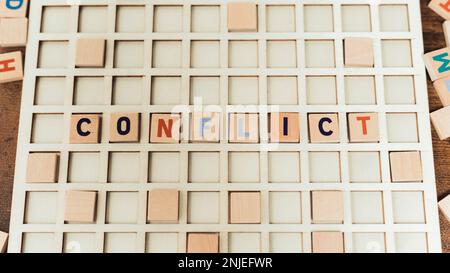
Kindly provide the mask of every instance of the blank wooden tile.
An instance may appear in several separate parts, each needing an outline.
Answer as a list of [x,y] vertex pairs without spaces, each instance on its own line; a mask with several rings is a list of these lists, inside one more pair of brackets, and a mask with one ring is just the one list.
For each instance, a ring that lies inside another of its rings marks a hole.
[[450,106],[446,106],[448,107],[443,108],[431,113],[430,115],[431,121],[441,141],[450,137]]
[[435,90],[438,95],[441,102],[444,107],[449,106],[450,106],[450,76],[448,76],[437,80],[433,83],[434,87]]
[[180,139],[181,119],[181,114],[168,114],[152,114],[151,117],[150,142],[153,143],[179,143]]
[[28,5],[28,0],[24,0],[20,1],[0,1],[0,17],[9,18],[13,18],[26,17]]
[[0,230],[0,253],[5,253],[7,248],[8,234],[4,232],[1,232]]
[[109,138],[110,142],[138,142],[140,134],[140,113],[135,113],[130,112],[126,113],[111,113],[110,118],[110,133]]
[[312,232],[312,253],[344,253],[344,240],[342,232]]
[[447,47],[449,47],[450,45],[450,20],[446,20],[445,22],[444,20],[443,26],[443,30],[446,43]]
[[0,83],[4,83],[22,80],[23,78],[22,55],[20,51],[15,51],[17,52],[12,52],[8,53],[0,54]]
[[349,113],[348,116],[349,138],[350,142],[379,142],[379,132],[378,113]]
[[174,223],[178,222],[178,218],[179,212],[178,210],[179,206],[179,191],[172,189],[154,189],[149,192],[148,197],[148,211],[147,220],[152,223]]
[[261,221],[261,209],[260,207],[261,203],[260,192],[231,192],[229,198],[229,211],[230,209],[229,222],[232,224],[259,224]]
[[439,200],[438,206],[443,215],[444,215],[449,222],[450,222],[450,195],[447,195],[445,198],[440,201]]
[[434,0],[430,1],[428,6],[434,11],[442,17],[447,20],[449,20],[450,18],[450,2],[447,0]]
[[218,253],[219,251],[219,234],[215,233],[188,233],[187,236],[187,253]]
[[25,46],[27,42],[28,28],[28,18],[0,18],[0,47],[20,47]]
[[374,61],[373,42],[371,38],[344,38],[344,47],[345,67],[374,67]]
[[229,121],[229,143],[259,143],[259,114],[250,113],[231,113]]
[[238,2],[240,3],[228,3],[228,28],[229,32],[257,32],[257,5],[254,3]]
[[300,136],[299,113],[270,113],[270,142],[289,143],[298,143],[300,140]]
[[315,224],[339,224],[343,222],[344,212],[344,208],[343,193],[340,191],[312,191],[312,222]]
[[220,113],[210,112],[194,112],[191,116],[191,136],[190,140],[193,142],[220,142]]
[[339,123],[337,114],[329,113],[324,114],[308,114],[309,130],[310,143],[338,143],[340,139],[339,136]]
[[74,191],[66,191],[65,196],[65,213],[64,220],[68,222],[74,222],[93,223],[95,220],[96,209],[97,193],[96,191]]
[[438,50],[427,53],[424,56],[424,61],[429,75],[432,81],[449,76],[450,76],[450,48],[446,47]]
[[389,154],[390,158],[391,178],[393,182],[419,182],[423,180],[421,159],[420,152],[417,151],[413,152],[392,152]]
[[26,182],[31,183],[54,183],[58,181],[59,158],[59,154],[55,153],[30,153],[28,157],[27,170],[26,178]]
[[97,114],[73,114],[71,118],[70,141],[71,144],[92,144],[99,143],[100,139],[100,129],[101,115]]
[[76,58],[75,63],[76,67],[82,67],[97,68],[104,67],[105,59],[105,53],[106,41],[103,39],[78,39],[76,45]]

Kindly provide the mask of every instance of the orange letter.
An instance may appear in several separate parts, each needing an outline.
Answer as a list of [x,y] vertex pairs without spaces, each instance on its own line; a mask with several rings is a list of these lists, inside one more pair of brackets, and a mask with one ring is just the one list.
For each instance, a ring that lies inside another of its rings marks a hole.
[[173,120],[171,119],[167,122],[169,122],[169,125],[167,127],[163,119],[159,119],[158,122],[158,128],[157,137],[162,137],[162,131],[164,130],[165,135],[170,138],[172,137],[172,132]]
[[15,69],[15,67],[10,67],[9,65],[15,61],[14,59],[7,59],[9,60],[4,60],[0,61],[0,66],[3,66],[3,68],[0,68],[0,72],[5,72],[14,71]]
[[367,135],[367,123],[366,123],[369,119],[370,121],[370,116],[365,116],[361,117],[357,117],[357,120],[362,122],[362,125],[363,135]]
[[440,3],[439,6],[443,8],[445,11],[450,12],[450,0],[449,0],[444,4],[445,3]]

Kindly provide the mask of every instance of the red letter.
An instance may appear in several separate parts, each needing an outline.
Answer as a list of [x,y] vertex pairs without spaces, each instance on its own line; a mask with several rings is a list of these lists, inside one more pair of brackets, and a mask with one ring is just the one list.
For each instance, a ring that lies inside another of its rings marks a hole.
[[445,3],[440,3],[439,6],[443,8],[445,11],[450,12],[450,0],[449,0],[444,4]]
[[169,124],[167,127],[163,119],[159,119],[158,122],[158,126],[157,137],[162,137],[162,131],[164,130],[165,135],[169,138],[173,137],[172,136],[172,130],[173,120],[171,119],[170,118],[168,122]]
[[6,59],[8,60],[4,60],[0,61],[0,66],[3,66],[3,68],[0,68],[0,72],[8,72],[13,71],[17,68],[8,66],[16,60],[12,59]]
[[366,123],[369,119],[370,121],[370,116],[364,116],[360,117],[357,117],[357,120],[362,122],[362,125],[363,135],[367,135],[367,123]]

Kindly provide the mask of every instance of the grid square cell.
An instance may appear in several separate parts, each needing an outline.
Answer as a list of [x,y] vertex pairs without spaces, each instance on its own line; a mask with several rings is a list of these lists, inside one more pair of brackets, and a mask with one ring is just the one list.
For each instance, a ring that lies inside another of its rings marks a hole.
[[236,105],[257,105],[259,101],[259,86],[258,77],[240,76],[233,76],[229,78],[229,104]]
[[425,216],[424,205],[423,192],[419,191],[393,191],[392,194],[393,217],[394,223],[399,224],[414,224],[425,223]]
[[330,68],[335,67],[334,41],[330,40],[306,40],[305,43],[306,67],[309,68]]
[[138,105],[142,104],[143,92],[144,88],[143,87],[143,77],[132,77],[129,76],[125,77],[113,77],[112,105]]
[[188,192],[188,223],[193,224],[215,224],[219,223],[219,209],[220,201],[219,192]]
[[73,102],[74,105],[100,105],[104,104],[105,86],[105,79],[102,77],[75,77],[75,86]]
[[220,77],[212,76],[205,77],[199,76],[194,76],[196,77],[191,77],[190,82],[190,105],[196,104],[209,105],[216,105],[220,104]]
[[415,104],[415,91],[414,76],[384,76],[384,92],[385,100],[386,104]]
[[353,248],[353,253],[383,253],[386,251],[385,240],[385,234],[380,232],[358,232],[352,234]]
[[302,249],[302,233],[279,233],[275,232],[270,234],[270,253],[299,253],[303,252]]
[[301,207],[301,192],[269,192],[269,204],[270,223],[279,224],[290,224],[301,223],[302,214]]
[[137,233],[131,233],[117,232],[111,233],[105,233],[104,242],[104,253],[135,253],[137,249]]
[[42,11],[42,15],[41,32],[46,33],[65,33],[69,32],[69,28],[71,19],[70,12],[71,11],[69,6],[44,6]]
[[[310,182],[315,183],[315,182],[326,183],[338,183],[341,181],[340,168],[340,159],[339,152],[309,152],[309,166]],[[323,166],[328,166],[324,170]]]
[[65,77],[38,77],[36,81],[36,86],[34,102],[35,105],[63,105],[65,97],[67,88],[67,81]]
[[176,183],[180,182],[180,156],[178,152],[151,152],[149,158],[149,182],[156,183]]
[[407,5],[379,5],[380,25],[380,30],[386,32],[405,32],[409,31],[409,14]]
[[146,240],[146,253],[177,253],[178,251],[178,234],[176,233],[159,233],[153,232],[151,233],[147,233]]
[[267,32],[280,32],[282,33],[295,32],[296,26],[296,22],[295,5],[266,5],[266,18]]
[[343,32],[370,32],[372,28],[371,25],[371,16],[370,5],[341,5],[342,28]]
[[31,191],[26,193],[26,203],[24,221],[25,224],[54,224],[56,223],[58,207],[57,192]]
[[218,183],[220,179],[220,152],[189,152],[189,182],[196,183]]
[[427,253],[428,249],[427,234],[422,232],[399,232],[394,234],[395,240],[395,249],[396,253]]
[[55,233],[41,232],[28,232],[23,234],[22,242],[22,246],[21,253],[53,253],[57,252],[57,242]]
[[270,76],[267,78],[268,100],[268,105],[294,105],[298,104],[298,91],[297,82],[298,80],[296,76]]
[[295,183],[300,182],[300,154],[297,152],[268,152],[269,170],[269,182],[276,183]]
[[260,171],[259,152],[230,152],[228,160],[229,162],[229,167],[228,171],[229,175],[229,182],[234,183],[256,183],[260,182]]
[[254,68],[258,67],[258,42],[251,40],[233,40],[229,42],[228,64],[230,68]]
[[40,41],[39,51],[38,68],[67,68],[67,60],[66,56],[68,55],[68,41]]
[[228,234],[228,245],[229,253],[257,253],[261,252],[261,237],[260,233],[252,233],[248,232],[244,233],[233,232]]
[[175,76],[165,77],[167,76],[152,76],[151,91],[151,105],[176,105],[180,103],[181,97],[181,77]]
[[304,22],[305,32],[333,32],[334,28],[333,9],[332,5],[304,5]]
[[345,79],[346,104],[351,105],[372,105],[376,104],[375,80],[373,76],[346,76]]
[[139,201],[137,192],[107,192],[106,224],[136,224],[138,219],[138,207]]
[[144,41],[116,41],[115,46],[114,68],[144,68]]
[[114,183],[135,183],[139,182],[140,178],[140,154],[136,152],[111,152],[109,155],[108,178],[108,181]]
[[220,68],[220,41],[205,41],[191,41],[191,68]]
[[100,154],[97,152],[71,152],[69,155],[69,163],[68,178],[68,182],[75,183],[92,183],[99,182],[100,158]]
[[182,65],[182,45],[181,41],[165,41],[160,40],[160,41],[153,41],[152,67],[157,68],[180,68]]
[[145,32],[146,27],[145,22],[146,22],[145,17],[145,6],[117,6],[116,23],[116,32],[127,33],[141,33]]
[[387,113],[386,115],[388,136],[388,141],[391,143],[415,143],[419,142],[418,130],[417,123],[417,117],[416,113]]
[[154,19],[153,24],[154,32],[174,33],[178,33],[183,31],[183,6],[165,5],[159,5],[154,7]]
[[31,138],[31,143],[62,143],[64,123],[62,114],[34,114],[33,119],[33,124]]
[[220,32],[220,6],[210,5],[193,5],[191,11],[191,31],[198,33],[215,33]]
[[79,14],[78,31],[84,33],[106,33],[108,29],[108,6],[81,6]]
[[384,214],[383,203],[382,192],[377,192],[375,191],[371,192],[355,191],[351,193],[352,220],[354,224],[380,224],[384,223]]
[[69,233],[64,233],[63,252],[66,253],[95,253],[96,251],[95,242],[96,244],[96,233],[78,232],[71,232]]
[[267,42],[267,68],[293,68],[297,67],[297,56],[296,41],[284,40],[271,40]]
[[412,67],[412,57],[411,44],[410,40],[381,40],[382,54],[382,62],[384,67]]
[[337,98],[336,77],[334,76],[306,76],[306,88],[307,104],[312,105],[333,105],[337,104]]
[[381,182],[381,176],[380,157],[379,152],[348,152],[349,172],[349,178],[350,182],[359,183],[377,183]]

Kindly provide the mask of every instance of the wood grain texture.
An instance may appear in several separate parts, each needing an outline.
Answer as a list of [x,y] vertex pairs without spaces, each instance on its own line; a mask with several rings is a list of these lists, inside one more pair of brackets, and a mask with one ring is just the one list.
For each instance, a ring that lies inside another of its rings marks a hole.
[[[0,230],[5,231],[9,231],[9,224],[11,204],[14,170],[16,148],[22,84],[19,82],[0,84],[0,112],[4,121],[2,129],[0,131],[0,145],[1,149],[0,166]],[[438,198],[441,199],[450,193],[450,140],[440,142],[434,129],[432,129],[433,139],[434,155],[436,172],[437,190]],[[445,47],[445,40],[442,28],[443,19],[427,7],[429,0],[421,0],[423,26],[425,50],[427,52]],[[450,253],[450,223],[445,219],[444,215],[440,214],[442,245],[443,251]],[[429,96],[430,104],[430,110],[435,111],[442,107],[439,98],[434,90],[431,81],[428,81]],[[7,51],[0,49],[0,53]],[[9,49],[9,53],[15,49]]]

